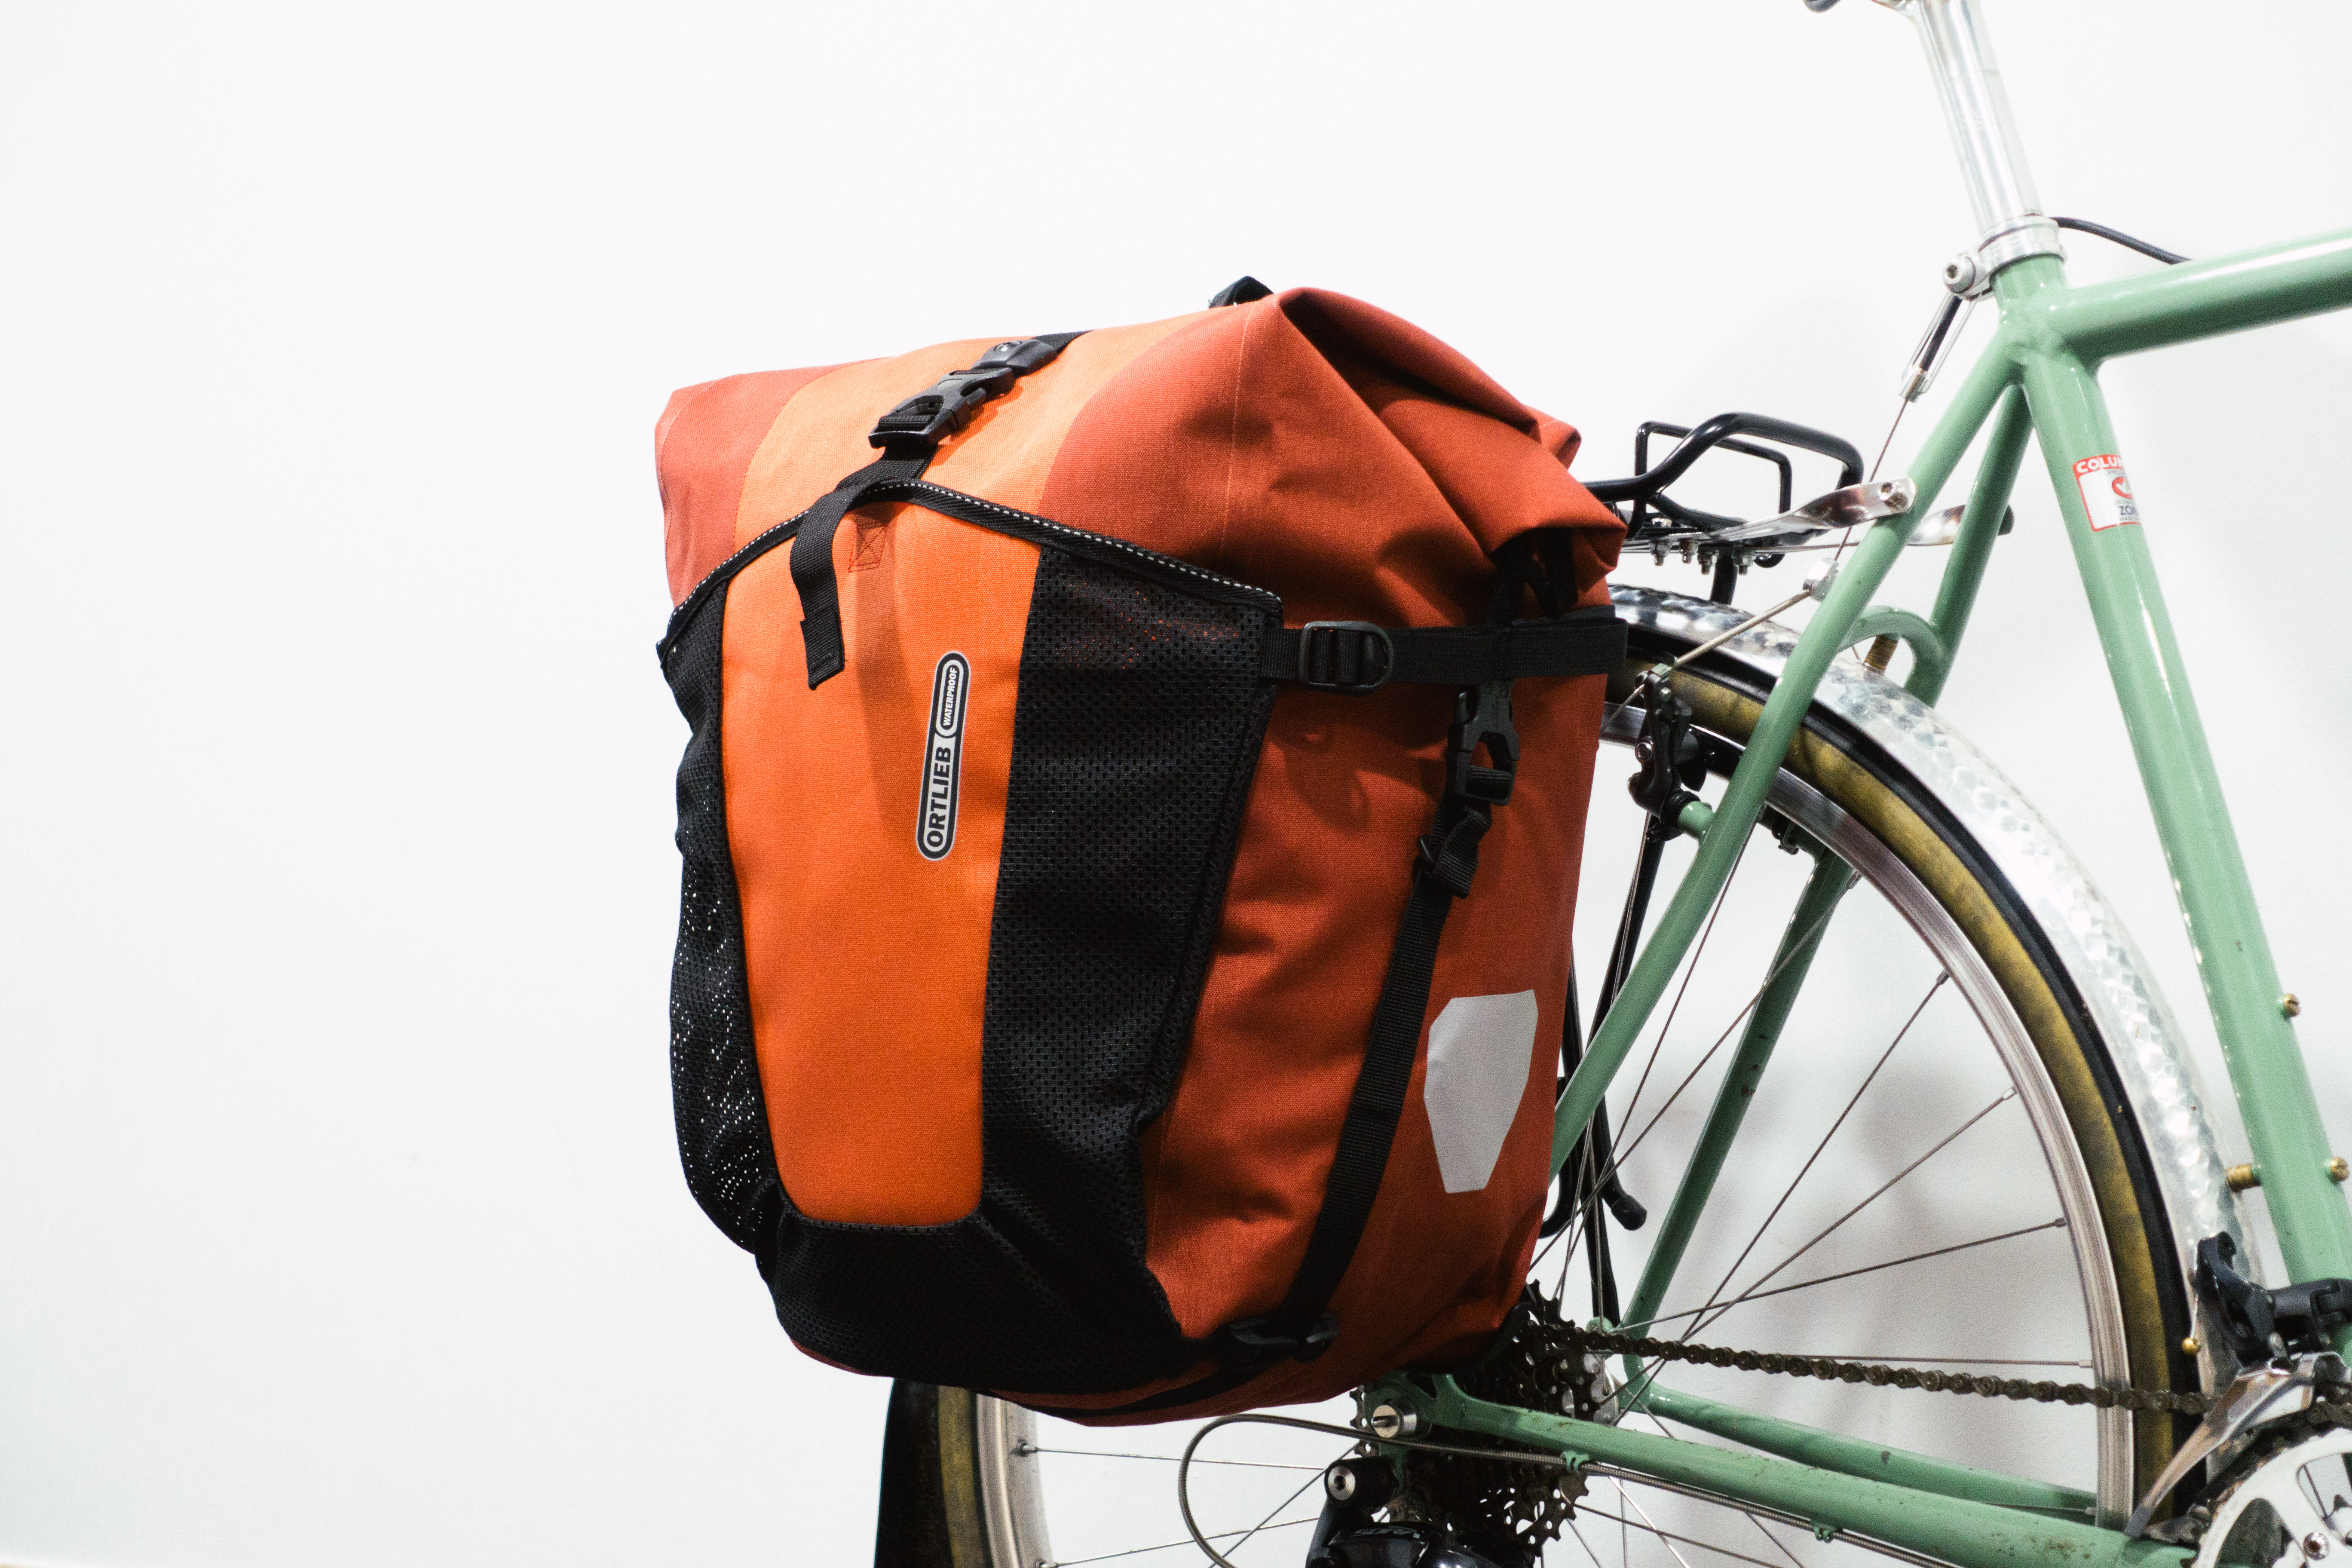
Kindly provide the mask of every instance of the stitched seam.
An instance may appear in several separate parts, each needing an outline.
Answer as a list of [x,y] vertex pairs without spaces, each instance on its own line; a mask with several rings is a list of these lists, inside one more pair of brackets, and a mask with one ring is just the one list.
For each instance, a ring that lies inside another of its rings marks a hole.
[[854,531],[852,560],[848,568],[852,572],[874,569],[881,563],[883,541],[887,526],[887,520],[869,520],[860,517],[848,519]]
[[685,418],[691,409],[716,389],[719,383],[716,379],[703,387],[677,411],[677,416],[664,424],[656,444],[656,460],[657,479],[659,475],[659,466],[671,431],[675,429],[677,423]]
[[1236,349],[1229,428],[1228,462],[1223,502],[1217,555],[1221,565],[1228,563],[1230,557],[1229,545],[1234,506],[1233,501],[1238,460],[1238,423],[1248,337],[1254,318],[1245,309],[1242,320],[1240,342]]
[[[669,527],[667,486],[662,465],[667,442],[677,423],[719,385],[719,380],[714,380],[705,385],[677,411],[676,416],[661,422],[656,443],[655,462],[657,484],[657,497],[664,509],[665,542],[667,546]],[[738,484],[738,506],[740,506],[741,486]]]

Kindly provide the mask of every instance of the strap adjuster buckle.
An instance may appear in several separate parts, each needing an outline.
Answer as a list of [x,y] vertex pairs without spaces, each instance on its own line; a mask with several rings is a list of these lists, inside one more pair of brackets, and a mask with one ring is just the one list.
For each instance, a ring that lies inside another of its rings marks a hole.
[[[1512,721],[1511,680],[1489,680],[1457,695],[1455,721],[1449,731],[1447,792],[1454,795],[1490,805],[1501,805],[1510,798],[1515,779],[1519,741]],[[1475,753],[1483,743],[1493,765],[1482,767],[1475,764]]]
[[877,447],[911,447],[928,449],[963,428],[982,405],[1011,386],[1020,377],[1051,362],[1060,352],[1060,346],[1035,338],[998,342],[970,368],[949,374],[924,392],[904,400],[882,416],[869,435],[869,445]]
[[1395,647],[1387,631],[1373,623],[1361,621],[1318,621],[1306,624],[1299,632],[1297,683],[1308,689],[1355,696],[1367,695],[1385,686],[1395,668]]
[[1223,1364],[1230,1368],[1254,1371],[1288,1358],[1307,1363],[1318,1357],[1337,1337],[1338,1326],[1335,1315],[1326,1312],[1302,1335],[1273,1330],[1273,1314],[1235,1321],[1218,1330],[1209,1340],[1211,1353]]

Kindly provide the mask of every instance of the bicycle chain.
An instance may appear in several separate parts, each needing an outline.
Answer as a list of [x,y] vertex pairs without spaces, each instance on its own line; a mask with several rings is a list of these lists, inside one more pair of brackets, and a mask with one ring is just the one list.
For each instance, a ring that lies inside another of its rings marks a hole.
[[[1600,1352],[1877,1386],[1889,1386],[2031,1402],[2204,1415],[2215,1403],[2207,1394],[2093,1385],[1950,1373],[1899,1365],[1741,1350],[1644,1337],[1557,1322],[1549,1325],[1556,1351],[1567,1356]],[[2344,1412],[2352,1424],[2352,1405],[2328,1406]]]
[[[1875,1386],[1887,1386],[2032,1402],[2203,1416],[2213,1408],[2217,1397],[2206,1394],[2092,1385],[1946,1373],[1899,1365],[1745,1351],[1649,1338],[1538,1320],[1555,1352],[1568,1358],[1588,1353],[1620,1354]],[[2281,1422],[2312,1427],[2352,1427],[2352,1398],[2319,1401]]]
[[[1559,1318],[1557,1305],[1531,1286],[1516,1331],[1477,1368],[1455,1374],[1457,1383],[1475,1399],[1609,1420],[1605,1387],[1595,1380],[1604,1357],[1632,1355],[1654,1363],[1681,1363],[1879,1387],[1894,1387],[2025,1402],[2203,1416],[2217,1402],[2207,1394],[2074,1384],[1944,1372],[1899,1364],[1836,1360],[1669,1341],[1573,1324]],[[1488,1439],[1496,1451],[1492,1461],[1456,1455],[1407,1462],[1408,1483],[1474,1544],[1500,1561],[1532,1562],[1545,1542],[1559,1536],[1583,1489],[1572,1478],[1513,1461],[1523,1451],[1518,1445]],[[2281,1420],[2278,1426],[2352,1427],[2352,1393]]]

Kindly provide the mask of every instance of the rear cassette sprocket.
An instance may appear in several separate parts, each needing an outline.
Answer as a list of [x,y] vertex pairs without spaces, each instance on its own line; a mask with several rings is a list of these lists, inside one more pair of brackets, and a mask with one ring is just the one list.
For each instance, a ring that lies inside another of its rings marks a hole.
[[[1582,1478],[1554,1464],[1408,1451],[1402,1475],[1409,1503],[1444,1523],[1455,1540],[1477,1553],[1517,1568],[1537,1563],[1546,1543],[1561,1535],[1585,1487]],[[1477,1363],[1453,1374],[1457,1386],[1474,1398],[1533,1410],[1558,1412],[1588,1419],[1610,1419],[1603,1407],[1611,1390],[1599,1358],[1562,1354],[1555,1346],[1559,1310],[1532,1282],[1506,1325],[1501,1340]],[[1491,1448],[1498,1454],[1536,1455],[1544,1451],[1488,1437],[1448,1432],[1449,1444]]]

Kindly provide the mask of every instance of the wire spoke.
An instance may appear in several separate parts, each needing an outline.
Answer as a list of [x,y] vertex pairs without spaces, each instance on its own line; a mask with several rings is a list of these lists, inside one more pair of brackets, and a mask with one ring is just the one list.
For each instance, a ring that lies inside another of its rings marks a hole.
[[[1621,1126],[1630,1123],[1652,1072],[1656,1064],[1687,989],[1698,967],[1733,883],[1738,876],[1753,837],[1752,832],[1748,841],[1743,843],[1734,865],[1718,893],[1701,937],[1685,964],[1681,983],[1665,1020],[1654,1041],[1653,1047],[1621,1118]],[[1597,1224],[1597,1194],[1600,1184],[1614,1174],[1630,1147],[1615,1150],[1606,1169],[1592,1177],[1588,1188],[1588,1198],[1572,1221],[1560,1234],[1567,1237],[1567,1247],[1563,1258],[1559,1289],[1564,1293],[1567,1269],[1577,1246],[1588,1228],[1588,1217]],[[1531,1275],[1560,1237],[1557,1234],[1529,1263]],[[1589,1137],[1582,1141],[1590,1155],[1591,1141]]]
[[[1772,1546],[1789,1559],[1795,1568],[1806,1568],[1805,1564],[1777,1537],[1765,1528],[1764,1522],[1756,1513],[1741,1508],[1739,1512],[1749,1521]],[[1675,1436],[1664,1420],[1653,1412],[1643,1411],[1643,1415],[1662,1435],[1671,1438]]]
[[[2013,1238],[2066,1226],[2067,1221],[2062,1216],[2043,1223],[1921,1252],[1769,1289],[1748,1292],[1722,1304],[1727,1309],[1750,1300],[1762,1300],[1916,1262],[1937,1258]],[[1667,1322],[1709,1310],[1698,1308],[1654,1319],[1652,1323]],[[2067,1363],[2021,1363],[2025,1364],[2063,1364]]]
[[1692,981],[1700,963],[1734,883],[1737,879],[1755,836],[1751,830],[1717,897],[1706,924],[1684,969],[1682,979],[1666,1017],[1658,1033],[1649,1057],[1622,1112],[1621,1125],[1629,1125]]
[[[1673,1548],[1672,1542],[1679,1542],[1763,1568],[1782,1568],[1780,1564],[1748,1555],[1703,1541],[1665,1531],[1653,1524],[1629,1519],[1584,1505],[1579,1505],[1578,1512],[1606,1520],[1655,1535],[1669,1543],[1668,1550],[1687,1567],[1687,1560]],[[1628,1494],[1625,1501],[1639,1509]],[[1577,1531],[1580,1543],[1584,1544],[1581,1534]],[[1591,1554],[1591,1548],[1585,1543],[1585,1550]]]
[[1659,1123],[1713,1058],[1732,1037],[1756,1004],[1752,1000],[1720,1035],[1680,1081],[1652,1118],[1637,1131],[1616,1159],[1621,1161],[1636,1148]]
[[[1760,1003],[1761,999],[1787,967],[1824,927],[1838,907],[1834,903],[1819,916],[1800,942],[1789,946],[1783,957],[1772,968],[1701,1059],[1700,1068],[1714,1055]],[[1657,1125],[1665,1110],[1674,1102],[1671,1097],[1666,1105],[1629,1141],[1613,1150],[1612,1158],[1593,1184],[1596,1190],[1600,1181],[1615,1173],[1628,1157]],[[1570,1250],[1573,1250],[1582,1233],[1584,1215],[1580,1215],[1578,1224],[1568,1232]],[[1687,1088],[1687,1078],[1682,1087]],[[1681,1087],[1675,1092],[1679,1095]]]
[[1288,1507],[1311,1487],[1315,1485],[1321,1472],[1317,1477],[1311,1478],[1264,1516],[1258,1523],[1248,1530],[1234,1545],[1234,1550],[1237,1551],[1256,1534],[1268,1527],[1275,1515]]
[[[1180,1463],[1180,1456],[1112,1451],[1072,1449],[1032,1446],[1024,1451],[1034,1453],[1116,1458],[1171,1463]],[[1240,1461],[1226,1459],[1205,1459],[1195,1457],[1192,1464],[1295,1470],[1311,1470],[1319,1473],[1328,1467],[1321,1467],[1265,1461]]]
[[[1771,1279],[1948,1146],[1998,1108],[2017,1097],[2013,1086],[1996,1099],[1848,1210],[1753,1283],[1759,1287]],[[1694,1334],[1702,1331],[1706,1324],[1704,1321],[1690,1331]]]
[[[1829,1128],[1709,1297],[1719,1300],[1738,1273],[1850,1115],[1926,1008],[1950,976],[1940,969],[1936,980]],[[1688,1312],[1673,1316],[1696,1316]]]
[[[1657,1536],[1665,1543],[1668,1551],[1684,1568],[1693,1567],[1673,1543],[1676,1539],[1690,1540],[1686,1538],[1677,1537],[1657,1527],[1647,1512],[1622,1482],[1612,1478],[1612,1483],[1625,1504],[1642,1516],[1643,1523],[1636,1528],[1645,1528]],[[1691,1544],[1706,1546],[1706,1543],[1689,1540]],[[1738,1553],[1728,1553],[1735,1556]]]
[[[1939,969],[1937,976],[1857,1088],[1710,1295],[1707,1303],[1697,1309],[1657,1317],[1642,1325],[1620,1325],[1626,1328],[1644,1328],[1689,1317],[1693,1322],[1676,1337],[1686,1341],[1744,1300],[1759,1299],[1756,1292],[1727,1301],[1722,1298],[1731,1282],[1858,1104],[1930,1003],[1950,977],[1948,972]],[[1621,1397],[1629,1402],[1642,1395],[1655,1380],[1664,1363],[1645,1366]],[[1761,1295],[1784,1294],[1777,1289]],[[1713,1319],[1705,1315],[1715,1310]]]
[[1562,1251],[1560,1268],[1554,1296],[1554,1301],[1565,1300],[1568,1274],[1575,1256],[1577,1237],[1583,1234],[1586,1220],[1599,1201],[1597,1181],[1594,1177],[1595,1152],[1589,1140],[1580,1142],[1578,1153],[1585,1181],[1586,1198],[1569,1224],[1545,1243],[1544,1252],[1539,1252],[1530,1265],[1530,1277],[1542,1262],[1544,1255],[1565,1236],[1570,1243]]
[[1803,1562],[1777,1536],[1766,1528],[1764,1521],[1754,1513],[1742,1510],[1743,1514],[1756,1528],[1759,1533],[1796,1568],[1805,1568]]
[[[1189,1537],[1178,1541],[1076,1559],[1055,1559],[1048,1568],[1079,1568],[1083,1564],[1196,1545],[1192,1539]],[[1317,1522],[1320,1514],[1253,1527],[1247,1531],[1232,1531],[1202,1538],[1213,1542],[1224,1541],[1239,1535],[1244,1541],[1261,1531],[1276,1530]]]
[[[1767,1290],[1751,1291],[1723,1304],[1723,1312],[1748,1300],[1762,1300],[1969,1249],[2066,1226],[2066,1220],[2062,1216],[2048,1222],[1939,1248],[1936,1248]],[[1668,1363],[1662,1359],[1647,1363],[1616,1396],[1619,1409],[1629,1408],[1644,1396]],[[1650,1327],[1708,1310],[1705,1307],[1662,1316],[1644,1324],[1626,1325],[1628,1331]],[[1677,1337],[1688,1342],[1696,1328]]]

